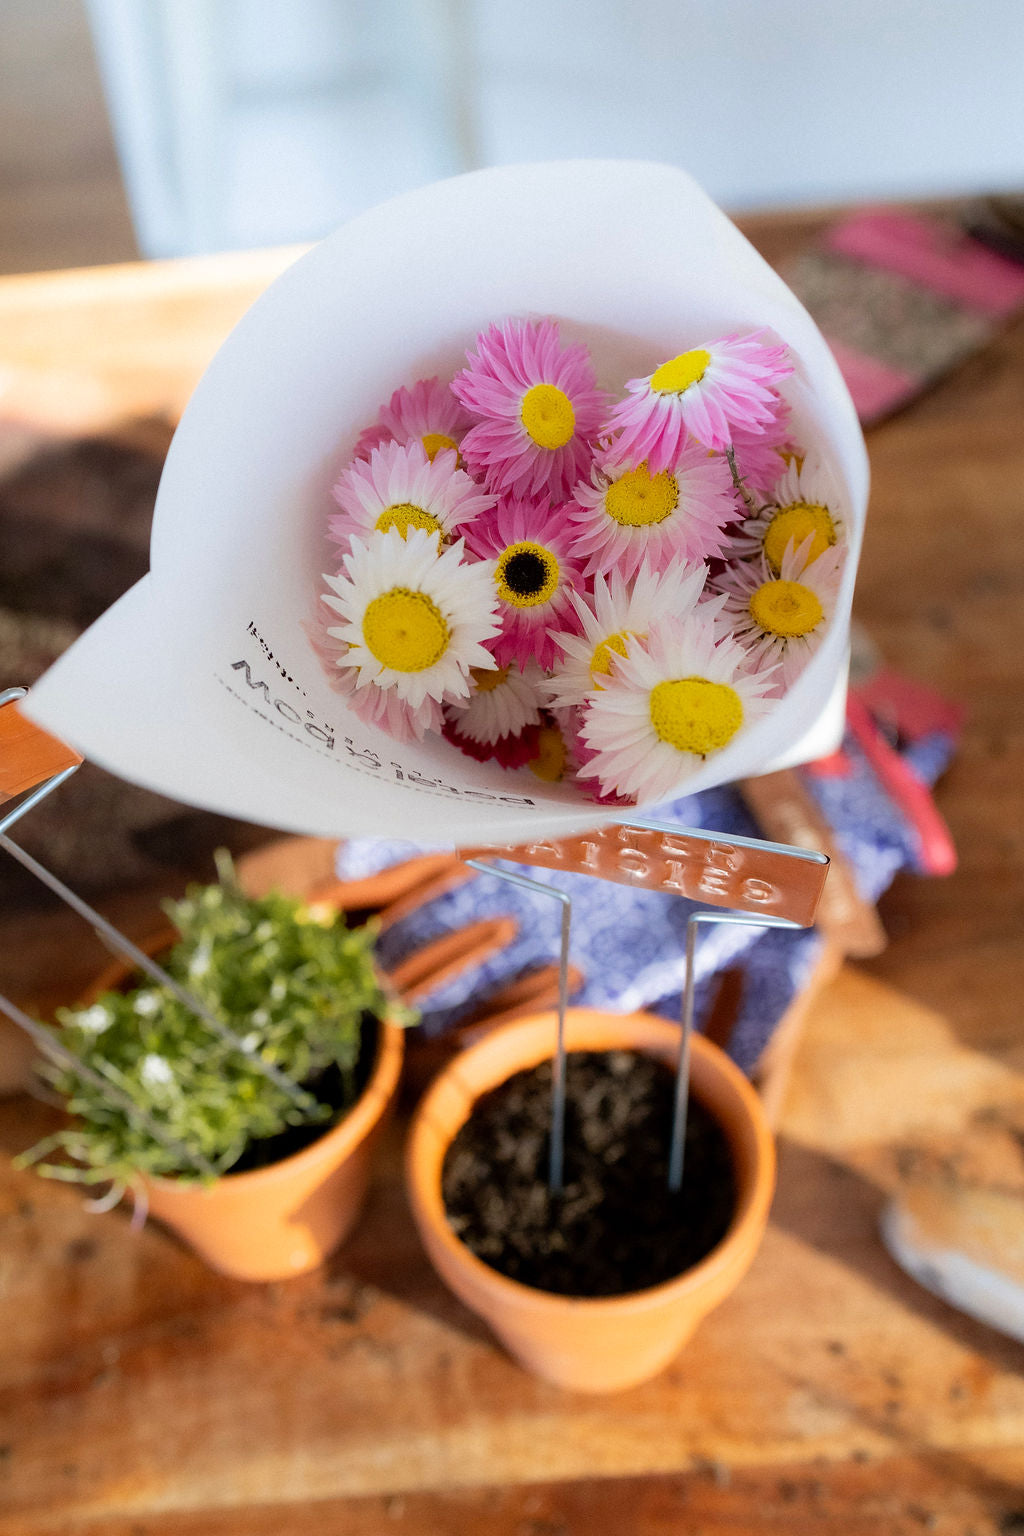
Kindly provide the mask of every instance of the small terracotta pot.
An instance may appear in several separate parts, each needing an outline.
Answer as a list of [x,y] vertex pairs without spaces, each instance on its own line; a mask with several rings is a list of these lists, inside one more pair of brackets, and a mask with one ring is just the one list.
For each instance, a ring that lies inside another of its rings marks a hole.
[[[374,1147],[396,1095],[405,1049],[404,1029],[380,1019],[375,1063],[364,1091],[343,1119],[304,1149],[273,1165],[236,1174],[228,1172],[210,1186],[155,1177],[144,1180],[150,1212],[188,1242],[213,1269],[240,1280],[263,1281],[287,1278],[319,1266],[346,1237],[358,1218],[368,1188]],[[133,968],[119,960],[104,970],[87,994],[85,1004],[124,982]],[[148,954],[159,955],[178,935],[168,929],[139,946]]]
[[404,1030],[381,1021],[375,1065],[364,1092],[342,1120],[309,1146],[274,1165],[236,1174],[228,1173],[208,1187],[159,1178],[145,1181],[151,1212],[193,1247],[213,1269],[242,1280],[263,1281],[286,1278],[317,1267],[348,1235],[360,1212],[368,1187],[374,1148],[397,1089],[404,1050]]
[[[735,1288],[752,1262],[765,1227],[774,1188],[775,1158],[773,1141],[757,1097],[746,1078],[722,1051],[697,1035],[692,1042],[691,1089],[726,1132],[733,1155],[738,1188],[737,1209],[724,1239],[699,1264],[672,1280],[642,1291],[615,1298],[573,1298],[540,1291],[505,1277],[476,1257],[455,1235],[447,1220],[441,1189],[442,1167],[447,1149],[472,1110],[475,1100],[519,1071],[529,1069],[551,1056],[557,1016],[550,1012],[503,1026],[457,1057],[430,1088],[413,1119],[407,1150],[407,1179],[413,1216],[431,1261],[456,1295],[489,1323],[512,1355],[525,1367],[559,1386],[589,1392],[617,1391],[649,1379],[668,1364],[704,1317]],[[674,1064],[679,1042],[678,1026],[653,1016],[570,1009],[566,1016],[566,1037],[569,1050],[638,1049]]]

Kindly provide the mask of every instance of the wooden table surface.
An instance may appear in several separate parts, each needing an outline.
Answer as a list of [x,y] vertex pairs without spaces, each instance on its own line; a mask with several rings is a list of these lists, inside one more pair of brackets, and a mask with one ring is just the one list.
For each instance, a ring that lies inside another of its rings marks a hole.
[[[606,1400],[566,1395],[520,1372],[434,1277],[418,1247],[400,1191],[398,1125],[360,1231],[322,1273],[255,1288],[217,1278],[160,1229],[132,1230],[125,1213],[90,1215],[75,1192],[0,1167],[0,1532],[108,1536],[513,1533],[517,1536],[667,1536],[667,1532],[1008,1533],[1024,1531],[1024,1350],[930,1297],[895,1268],[878,1240],[878,1213],[914,1150],[945,1146],[965,1126],[1024,1112],[1024,1032],[1020,1023],[1024,742],[1021,684],[1024,548],[1024,326],[1018,324],[912,408],[870,434],[874,492],[855,609],[889,660],[969,704],[965,741],[938,794],[961,851],[960,870],[945,882],[900,877],[882,905],[892,944],[878,960],[845,967],[812,1009],[781,1122],[779,1188],[767,1237],[749,1277],[660,1380]],[[0,413],[26,443],[143,414],[176,412],[220,338],[291,252],[0,281]],[[94,962],[72,919],[8,913],[0,924],[0,950],[25,992],[69,985]],[[748,221],[753,238],[773,260],[801,244],[813,219]],[[41,1110],[18,1097],[0,1105],[0,1145],[14,1151],[30,1143]],[[145,925],[139,893],[113,904],[126,927]]]

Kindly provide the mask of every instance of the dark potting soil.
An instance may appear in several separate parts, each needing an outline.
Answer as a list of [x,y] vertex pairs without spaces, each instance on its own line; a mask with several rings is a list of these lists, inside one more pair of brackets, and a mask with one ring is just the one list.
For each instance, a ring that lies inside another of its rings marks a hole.
[[451,1227],[472,1252],[497,1271],[526,1285],[557,1294],[591,1297],[619,1295],[651,1287],[679,1275],[705,1257],[725,1235],[736,1207],[736,1184],[730,1148],[720,1125],[693,1095],[689,1101],[682,1190],[674,1195],[667,1190],[668,1149],[675,1083],[674,1075],[663,1064],[635,1051],[575,1052],[568,1054],[564,1190],[552,1197],[547,1187],[552,1071],[550,1062],[517,1074],[480,1099],[448,1149],[443,1168],[443,1195]]
[[242,1155],[227,1172],[232,1174],[250,1171],[280,1162],[311,1145],[333,1128],[355,1104],[369,1080],[376,1058],[379,1033],[378,1021],[367,1013],[361,1021],[359,1053],[354,1068],[346,1074],[334,1063],[316,1078],[302,1085],[321,1103],[335,1111],[329,1119],[288,1127],[274,1136],[250,1141]]

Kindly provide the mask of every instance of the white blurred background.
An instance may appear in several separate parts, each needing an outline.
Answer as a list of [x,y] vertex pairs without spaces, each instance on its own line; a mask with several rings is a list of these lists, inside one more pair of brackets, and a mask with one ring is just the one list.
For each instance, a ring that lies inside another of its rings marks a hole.
[[[733,210],[1020,188],[1024,183],[1024,0],[631,0],[86,0],[81,28],[98,66],[139,249],[148,256],[172,255],[318,237],[362,208],[404,188],[476,166],[527,159],[603,155],[667,159],[691,170],[718,201]],[[82,0],[2,0],[2,9],[43,32],[36,59],[44,91],[42,47],[78,14]],[[20,66],[8,47],[3,63],[8,79]]]

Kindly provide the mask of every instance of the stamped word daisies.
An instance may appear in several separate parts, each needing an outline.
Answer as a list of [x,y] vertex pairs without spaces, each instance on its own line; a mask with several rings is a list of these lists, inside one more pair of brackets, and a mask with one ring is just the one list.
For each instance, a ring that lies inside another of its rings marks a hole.
[[556,321],[509,319],[479,334],[464,369],[447,383],[433,377],[398,389],[359,436],[352,459],[337,481],[327,533],[336,556],[319,595],[312,640],[330,679],[355,713],[401,741],[436,733],[470,756],[547,779],[573,778],[589,798],[650,805],[684,787],[688,773],[767,712],[797,679],[831,622],[842,572],[846,516],[835,477],[795,439],[784,385],[793,370],[787,349],[766,332],[708,340],[664,360],[615,395],[600,386],[586,346],[563,344]]

